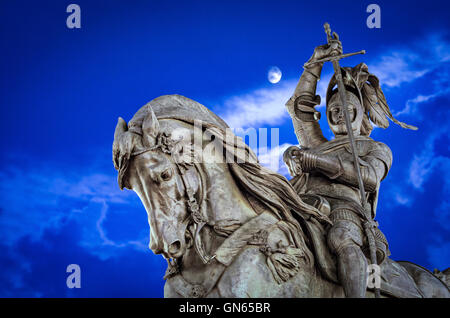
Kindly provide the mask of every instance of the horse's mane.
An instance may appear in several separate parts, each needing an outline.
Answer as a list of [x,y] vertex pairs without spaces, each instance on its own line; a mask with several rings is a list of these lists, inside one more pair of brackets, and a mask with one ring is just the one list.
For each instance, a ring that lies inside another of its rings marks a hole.
[[230,144],[230,137],[224,138],[226,132],[217,127],[210,125],[205,125],[209,133],[215,136],[215,140],[219,140],[223,145],[225,153],[224,155],[227,159],[234,155],[234,161],[227,163],[230,169],[236,182],[246,190],[249,194],[253,196],[271,211],[281,219],[296,223],[292,215],[292,212],[307,219],[311,215],[323,220],[323,215],[315,208],[303,202],[287,179],[283,176],[261,165],[258,160],[255,154],[250,148],[242,139],[235,136]]

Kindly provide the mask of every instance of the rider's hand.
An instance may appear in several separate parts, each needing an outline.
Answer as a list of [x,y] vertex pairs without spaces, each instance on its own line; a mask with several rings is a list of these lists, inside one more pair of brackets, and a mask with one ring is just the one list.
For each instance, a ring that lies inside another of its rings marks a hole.
[[339,41],[339,37],[337,33],[334,32],[329,44],[322,45],[315,48],[314,52],[308,63],[312,62],[337,55],[341,55],[343,51],[341,42]]
[[305,149],[301,149],[295,146],[291,146],[285,151],[283,155],[283,159],[286,163],[292,176],[296,176],[304,172],[309,172],[315,169],[317,164],[318,155],[309,151]]
[[291,146],[285,151],[283,155],[283,159],[287,166],[290,174],[293,176],[296,176],[302,174],[301,162],[297,156],[301,151],[298,147],[294,146]]

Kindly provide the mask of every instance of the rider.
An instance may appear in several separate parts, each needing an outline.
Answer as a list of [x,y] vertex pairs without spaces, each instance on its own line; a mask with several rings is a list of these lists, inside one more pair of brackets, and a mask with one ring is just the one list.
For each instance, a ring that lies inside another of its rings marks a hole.
[[[329,214],[333,224],[328,230],[327,239],[328,246],[337,259],[338,278],[343,286],[346,297],[366,297],[368,244],[364,229],[364,222],[369,221],[374,230],[377,259],[379,264],[389,255],[388,244],[384,236],[373,221],[375,216],[378,193],[380,183],[386,176],[392,164],[392,153],[388,146],[369,137],[372,127],[371,121],[385,129],[389,124],[386,116],[404,128],[417,129],[394,119],[387,104],[376,77],[368,72],[367,66],[363,63],[353,68],[341,68],[345,85],[349,111],[363,183],[367,196],[368,207],[362,207],[358,189],[358,180],[354,165],[341,101],[335,87],[337,81],[333,75],[328,87],[326,99],[326,113],[329,126],[336,138],[328,141],[323,135],[318,122],[321,114],[313,108],[320,103],[320,96],[316,95],[316,86],[321,74],[323,63],[313,63],[318,60],[342,53],[342,46],[337,37],[330,44],[317,47],[305,68],[293,95],[286,104],[293,121],[294,128],[299,142],[300,148],[294,146],[287,149],[284,155],[284,159],[294,177],[291,181],[295,189],[306,202],[310,202]],[[364,218],[364,210],[370,211],[370,220]]]

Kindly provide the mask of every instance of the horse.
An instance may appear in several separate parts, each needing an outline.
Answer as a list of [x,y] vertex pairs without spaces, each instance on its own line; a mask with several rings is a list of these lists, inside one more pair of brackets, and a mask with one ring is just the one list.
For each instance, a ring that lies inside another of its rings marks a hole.
[[[118,187],[135,191],[145,207],[150,227],[150,249],[156,254],[160,254],[169,262],[165,277],[164,297],[276,297],[325,298],[346,297],[336,277],[326,277],[318,264],[317,250],[312,243],[310,234],[313,228],[322,233],[329,219],[319,211],[302,201],[286,178],[260,165],[256,156],[243,140],[235,136],[224,121],[200,103],[179,95],[164,95],[153,100],[141,108],[128,123],[119,117],[114,136],[113,161],[118,173]],[[420,266],[410,263],[395,262],[389,259],[381,266],[385,276],[381,281],[382,297],[450,297],[449,289],[441,280]],[[367,289],[367,297],[374,297],[374,290]]]

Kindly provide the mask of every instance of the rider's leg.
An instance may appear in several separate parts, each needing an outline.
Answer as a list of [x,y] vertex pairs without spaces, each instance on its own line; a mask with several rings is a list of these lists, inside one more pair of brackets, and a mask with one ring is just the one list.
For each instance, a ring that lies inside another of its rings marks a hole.
[[337,257],[338,275],[346,296],[352,298],[364,298],[366,294],[367,280],[367,269],[368,263],[366,258],[361,249],[362,243],[362,231],[357,225],[352,222],[345,220],[340,220],[335,222],[334,226],[330,230],[328,234],[328,244]]

